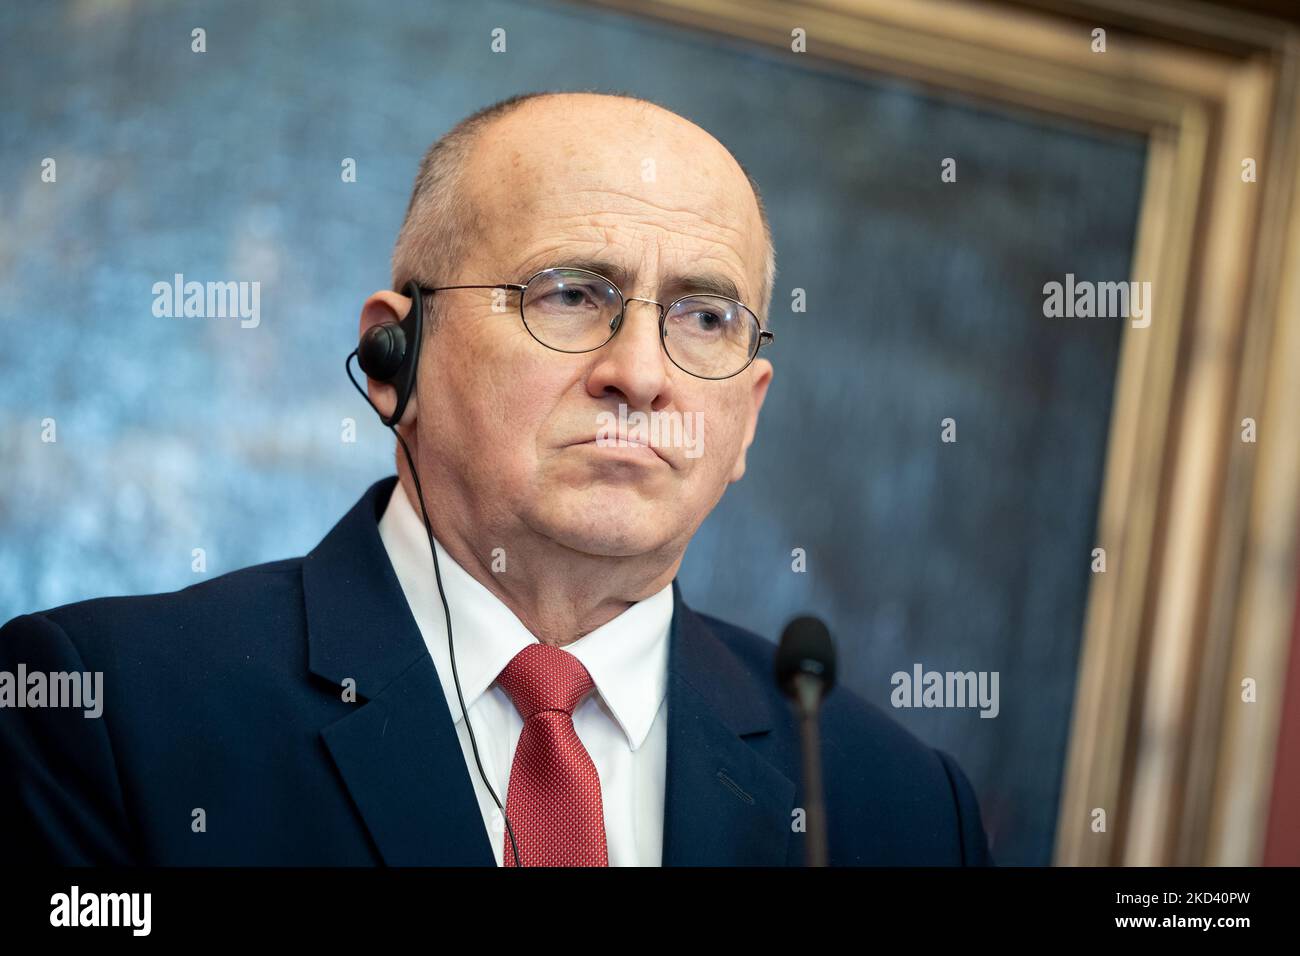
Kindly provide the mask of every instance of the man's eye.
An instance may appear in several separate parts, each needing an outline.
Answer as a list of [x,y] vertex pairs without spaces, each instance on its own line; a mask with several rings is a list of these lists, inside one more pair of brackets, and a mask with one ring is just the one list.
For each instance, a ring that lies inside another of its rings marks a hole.
[[592,299],[588,291],[583,288],[570,288],[558,289],[546,296],[544,300],[553,307],[570,308],[578,308],[590,303]]
[[719,330],[725,323],[725,316],[711,310],[696,310],[691,313],[692,327],[699,331],[712,332]]

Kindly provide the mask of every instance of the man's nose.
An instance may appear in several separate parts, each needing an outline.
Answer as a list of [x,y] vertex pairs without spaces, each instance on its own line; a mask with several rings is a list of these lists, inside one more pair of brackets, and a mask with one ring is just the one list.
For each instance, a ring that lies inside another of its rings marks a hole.
[[[614,337],[595,353],[597,360],[588,379],[588,392],[595,397],[601,397],[611,392],[618,392],[631,408],[657,410],[667,404],[669,383],[668,359],[660,341],[663,306],[653,300],[628,296],[624,301],[624,314]],[[633,303],[651,304],[654,310],[634,309]]]

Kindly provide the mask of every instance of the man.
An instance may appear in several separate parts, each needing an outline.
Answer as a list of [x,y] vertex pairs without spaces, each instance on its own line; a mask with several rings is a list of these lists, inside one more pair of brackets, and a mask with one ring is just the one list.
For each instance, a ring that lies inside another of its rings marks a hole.
[[[465,120],[425,156],[394,254],[394,289],[416,280],[426,320],[414,388],[395,424],[416,471],[399,449],[397,478],[378,482],[308,556],[242,570],[172,594],[84,602],[10,621],[0,638],[0,670],[103,673],[103,718],[59,708],[0,709],[1,818],[13,827],[8,844],[44,860],[162,864],[800,865],[805,854],[797,725],[772,680],[772,642],[688,609],[675,580],[687,543],[731,482],[740,481],[773,368],[761,355],[775,274],[769,229],[757,190],[741,166],[710,134],[663,108],[623,95],[543,94],[509,99]],[[821,719],[830,864],[985,864],[991,862],[972,787],[956,764],[841,687],[827,698]],[[378,291],[361,308],[361,333],[405,319],[416,303],[400,292]],[[385,419],[396,415],[401,395],[391,380],[370,376],[368,398]]]

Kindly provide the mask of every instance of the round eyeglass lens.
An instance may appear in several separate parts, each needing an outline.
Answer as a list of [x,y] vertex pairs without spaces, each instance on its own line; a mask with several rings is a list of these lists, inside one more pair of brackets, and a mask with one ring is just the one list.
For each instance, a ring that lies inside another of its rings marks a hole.
[[592,273],[573,269],[551,269],[534,276],[524,289],[521,304],[523,320],[530,333],[542,344],[559,351],[584,352],[599,348],[612,336],[622,301],[619,291],[607,281]]
[[748,308],[733,300],[721,296],[699,295],[686,298],[673,304],[665,318],[665,346],[671,359],[687,372],[705,378],[726,378],[738,373],[750,362],[758,348],[760,327],[757,317]]

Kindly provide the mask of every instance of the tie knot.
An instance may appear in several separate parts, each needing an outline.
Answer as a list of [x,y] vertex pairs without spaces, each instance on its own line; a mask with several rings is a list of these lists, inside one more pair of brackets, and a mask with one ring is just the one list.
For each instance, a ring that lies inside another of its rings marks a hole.
[[524,648],[502,669],[497,681],[509,696],[525,722],[536,713],[549,710],[562,711],[571,716],[574,709],[584,696],[593,689],[594,684],[584,665],[574,656],[561,648],[538,642]]

